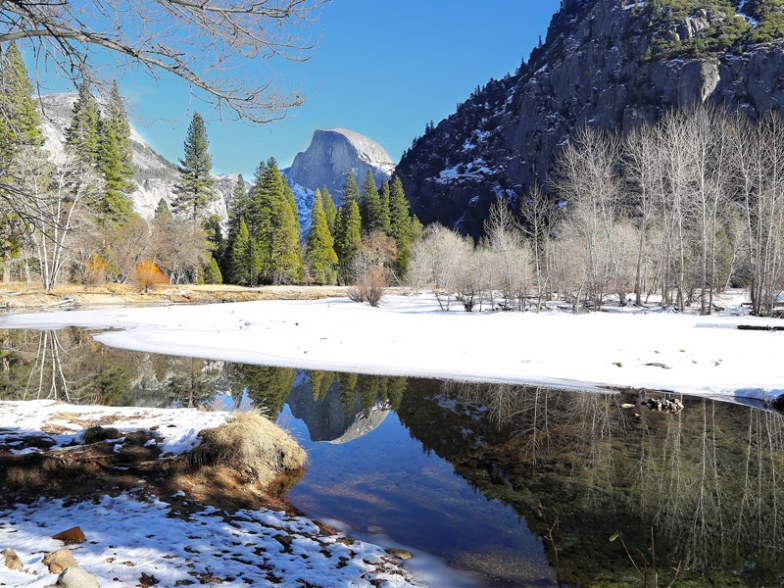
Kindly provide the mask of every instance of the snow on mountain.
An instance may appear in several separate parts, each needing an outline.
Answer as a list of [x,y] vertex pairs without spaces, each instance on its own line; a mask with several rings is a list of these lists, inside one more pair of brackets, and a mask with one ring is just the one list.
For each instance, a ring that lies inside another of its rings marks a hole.
[[360,187],[368,170],[372,173],[378,184],[390,177],[395,167],[386,151],[379,145],[367,137],[346,129],[315,130],[308,150],[297,154],[291,167],[288,171],[288,176],[292,182],[312,191],[325,186],[335,198],[340,195],[347,172],[353,169]]
[[[178,179],[177,167],[158,153],[146,142],[138,131],[131,124],[132,160],[135,173],[134,181],[137,187],[130,195],[135,211],[145,218],[152,218],[161,197],[171,206],[174,186]],[[41,96],[41,125],[45,140],[45,145],[55,162],[62,162],[64,157],[65,130],[70,123],[73,106],[77,98],[77,93],[60,93]],[[209,213],[218,215],[224,222],[227,218],[226,193],[230,193],[236,180],[236,173],[223,176],[217,176],[219,197],[208,208]]]

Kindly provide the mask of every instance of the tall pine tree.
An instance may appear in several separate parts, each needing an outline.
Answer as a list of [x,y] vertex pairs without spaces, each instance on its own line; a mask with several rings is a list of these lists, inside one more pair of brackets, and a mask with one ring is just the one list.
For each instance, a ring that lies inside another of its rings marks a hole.
[[322,203],[325,213],[330,233],[334,236],[335,234],[335,229],[337,214],[337,208],[333,199],[329,193],[326,186],[323,186],[321,193]]
[[342,189],[342,194],[341,203],[344,203],[348,201],[353,201],[359,203],[360,199],[360,195],[355,174],[352,168],[346,174],[346,175]]
[[293,200],[287,192],[285,179],[281,175],[274,160],[270,160],[262,169],[262,173],[251,192],[251,198],[249,230],[255,257],[258,259],[258,282],[279,284],[299,282],[302,278],[302,262],[299,237],[300,231],[298,219],[293,206]]
[[390,189],[390,202],[389,207],[390,227],[389,234],[395,241],[397,249],[396,272],[399,280],[405,276],[410,260],[413,236],[412,231],[412,222],[409,213],[409,204],[406,198],[402,183],[399,177],[395,177]]
[[231,283],[243,285],[252,285],[253,263],[250,235],[247,225],[241,218],[239,228],[229,247],[229,279]]
[[390,203],[390,189],[388,180],[386,180],[382,183],[382,187],[380,193],[380,198],[381,217],[382,230],[389,235],[390,229],[389,207]]
[[349,200],[342,203],[340,207],[336,224],[335,249],[338,256],[339,263],[340,279],[343,284],[350,284],[355,279],[354,260],[362,244],[361,229],[361,217],[358,205],[355,200]]
[[88,80],[84,78],[78,89],[78,97],[73,106],[71,122],[65,131],[65,143],[76,152],[81,160],[91,166],[97,166],[99,158],[100,130],[100,109],[97,101],[92,94]]
[[317,189],[315,193],[310,231],[308,237],[306,251],[306,260],[310,269],[310,275],[317,283],[326,284],[331,284],[335,282],[338,259],[334,249],[334,241],[329,229],[325,212],[322,203],[321,192]]
[[[40,118],[37,104],[33,97],[33,87],[20,52],[15,43],[11,42],[0,50],[0,190],[14,189],[13,186],[20,178],[13,176],[12,168],[20,149],[26,146],[35,148],[43,145],[43,136],[40,129]],[[0,251],[2,255],[3,283],[9,283],[11,279],[11,265],[13,256],[20,250],[24,235],[24,222],[8,207],[0,207]]]
[[6,45],[0,53],[0,163],[2,176],[7,176],[10,164],[21,146],[28,145],[43,146],[43,136],[40,129],[40,117],[37,103],[33,98],[33,87],[21,54],[15,43],[11,42]]
[[384,226],[380,196],[372,172],[368,169],[363,186],[362,197],[362,205],[360,209],[362,220],[362,228],[364,233],[367,234],[377,231],[383,230]]
[[206,208],[217,196],[215,187],[217,182],[211,175],[212,162],[208,150],[209,144],[204,119],[199,113],[195,113],[189,126],[184,144],[184,156],[179,165],[180,178],[174,189],[175,197],[172,204],[175,212],[186,214],[192,220],[194,232]]
[[95,209],[103,223],[121,223],[129,217],[133,209],[129,194],[133,189],[132,180],[134,173],[132,162],[132,145],[130,137],[130,127],[119,87],[115,82],[112,86],[105,104],[105,114],[99,123],[98,169],[105,182],[104,193],[95,204]]

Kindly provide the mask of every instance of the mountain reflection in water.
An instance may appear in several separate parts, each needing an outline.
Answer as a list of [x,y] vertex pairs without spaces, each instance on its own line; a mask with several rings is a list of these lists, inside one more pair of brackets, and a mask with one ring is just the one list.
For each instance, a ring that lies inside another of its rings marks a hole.
[[210,405],[255,406],[292,429],[312,456],[308,475],[291,493],[292,500],[310,515],[344,520],[358,533],[368,533],[441,556],[456,568],[478,572],[484,585],[643,586],[670,585],[747,586],[784,585],[784,478],[784,422],[778,413],[686,396],[682,413],[655,412],[640,406],[642,399],[660,394],[641,392],[606,395],[513,386],[459,384],[427,380],[302,371],[128,352],[106,348],[78,329],[55,331],[0,331],[0,399],[54,398],[68,402],[150,406]]

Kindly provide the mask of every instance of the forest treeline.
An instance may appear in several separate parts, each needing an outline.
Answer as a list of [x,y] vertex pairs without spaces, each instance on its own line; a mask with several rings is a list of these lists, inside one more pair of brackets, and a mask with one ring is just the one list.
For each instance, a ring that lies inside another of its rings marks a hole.
[[47,291],[62,283],[102,284],[108,282],[134,282],[144,290],[159,283],[231,283],[245,285],[307,283],[348,284],[371,273],[383,283],[405,276],[413,241],[422,229],[411,215],[400,180],[378,187],[369,173],[360,191],[352,171],[347,175],[339,208],[325,188],[316,192],[309,235],[302,235],[294,194],[273,158],[261,163],[250,187],[240,175],[228,204],[228,222],[211,212],[211,204],[219,198],[204,119],[196,112],[188,128],[177,182],[169,199],[160,199],[153,219],[144,219],[134,211],[131,195],[136,188],[130,126],[118,85],[96,98],[88,79],[82,80],[65,135],[64,153],[48,153],[44,146],[40,111],[22,56],[14,43],[8,43],[0,55],[0,172],[4,189],[0,193],[0,229],[3,281],[40,282]]
[[549,196],[536,186],[520,201],[521,223],[500,200],[494,207],[486,224],[486,237],[477,245],[445,227],[429,226],[414,252],[412,279],[420,285],[434,287],[444,306],[457,299],[469,310],[484,303],[507,308],[539,308],[556,294],[581,308],[599,308],[610,298],[642,305],[654,294],[658,303],[681,310],[696,303],[705,315],[714,311],[714,293],[730,286],[749,287],[753,314],[769,315],[775,311],[784,283],[784,122],[775,112],[753,122],[742,112],[703,107],[669,112],[658,124],[645,126],[624,136],[582,128],[565,147],[551,172]]
[[134,282],[144,289],[158,282],[261,284],[359,284],[355,299],[371,299],[369,293],[393,281],[432,288],[445,308],[455,299],[468,308],[540,308],[556,295],[580,308],[599,308],[609,299],[641,305],[652,300],[679,310],[697,304],[706,315],[714,310],[713,294],[730,286],[749,287],[754,314],[774,314],[784,282],[784,122],[774,113],[752,121],[742,112],[705,107],[671,111],[658,124],[645,126],[623,136],[585,128],[578,130],[559,156],[549,179],[547,192],[536,186],[520,199],[517,215],[500,199],[487,219],[484,237],[477,243],[437,224],[424,229],[410,211],[400,178],[378,186],[369,173],[360,188],[352,171],[346,177],[338,207],[325,187],[315,193],[309,234],[302,235],[294,194],[273,158],[260,163],[250,186],[240,176],[228,201],[228,220],[224,223],[209,210],[212,202],[222,196],[217,192],[204,119],[196,112],[188,129],[172,198],[161,200],[152,220],[135,214],[130,196],[135,187],[129,124],[117,84],[96,99],[87,80],[81,84],[65,136],[64,152],[54,156],[45,150],[38,104],[20,53],[12,42],[3,49],[0,65],[0,206],[3,281],[40,282],[47,291],[59,283]]

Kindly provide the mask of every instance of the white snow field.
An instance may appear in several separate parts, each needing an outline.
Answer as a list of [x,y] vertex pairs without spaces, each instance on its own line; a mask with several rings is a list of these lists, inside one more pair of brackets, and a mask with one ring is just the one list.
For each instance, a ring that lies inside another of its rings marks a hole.
[[633,387],[665,390],[677,393],[769,400],[784,393],[784,332],[737,330],[738,325],[783,326],[782,320],[744,316],[738,295],[729,296],[721,302],[733,305],[720,315],[703,316],[652,309],[621,309],[577,315],[560,309],[536,314],[528,312],[465,313],[454,303],[452,311],[442,312],[431,295],[384,297],[379,309],[338,298],[313,301],[265,301],[214,305],[108,309],[5,316],[0,321],[0,328],[54,328],[72,326],[119,329],[95,335],[104,344],[133,350],[288,367],[495,382],[540,384],[574,388]]

